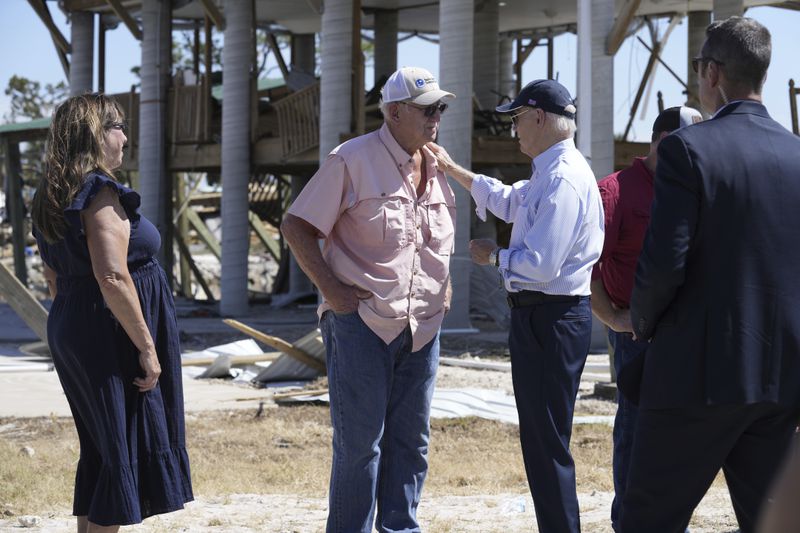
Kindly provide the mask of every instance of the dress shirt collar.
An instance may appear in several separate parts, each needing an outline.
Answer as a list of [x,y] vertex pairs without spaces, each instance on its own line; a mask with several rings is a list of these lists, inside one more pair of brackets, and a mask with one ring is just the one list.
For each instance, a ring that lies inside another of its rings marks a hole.
[[745,100],[735,100],[727,103],[720,107],[711,117],[712,120],[721,114],[727,114],[733,107],[737,107],[739,103]]
[[568,138],[552,145],[543,152],[535,157],[532,162],[532,170],[547,168],[552,162],[562,154],[575,148],[574,140],[572,138]]
[[386,123],[384,123],[378,132],[381,140],[397,163],[399,165],[404,165],[412,161],[412,155],[408,154],[399,144],[393,136]]
[[744,99],[730,102],[717,111],[712,118],[721,118],[730,114],[751,114],[769,119],[771,118],[763,102],[755,101],[757,100]]

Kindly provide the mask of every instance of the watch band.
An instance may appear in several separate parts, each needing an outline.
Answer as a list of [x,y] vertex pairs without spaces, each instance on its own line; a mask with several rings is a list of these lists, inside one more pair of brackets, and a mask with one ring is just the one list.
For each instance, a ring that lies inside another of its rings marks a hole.
[[489,253],[489,263],[495,266],[495,267],[499,267],[500,265],[499,257],[499,253],[501,249],[500,247],[497,247]]

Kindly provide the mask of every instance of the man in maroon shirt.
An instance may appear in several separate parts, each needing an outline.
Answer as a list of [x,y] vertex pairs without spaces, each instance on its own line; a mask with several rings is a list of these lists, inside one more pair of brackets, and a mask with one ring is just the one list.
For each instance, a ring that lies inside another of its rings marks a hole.
[[[606,177],[598,183],[605,212],[605,239],[602,253],[593,270],[591,286],[593,314],[609,328],[609,340],[614,351],[614,367],[617,375],[623,366],[644,352],[648,343],[633,339],[629,307],[637,263],[650,217],[650,209],[653,198],[653,178],[657,161],[657,150],[660,140],[677,129],[703,120],[701,114],[693,108],[679,106],[663,110],[654,122],[649,153],[646,157],[635,157],[631,166]],[[613,468],[615,495],[611,511],[612,527],[617,531],[621,504],[624,494],[637,415],[636,406],[618,392],[617,398],[618,404],[613,433]]]

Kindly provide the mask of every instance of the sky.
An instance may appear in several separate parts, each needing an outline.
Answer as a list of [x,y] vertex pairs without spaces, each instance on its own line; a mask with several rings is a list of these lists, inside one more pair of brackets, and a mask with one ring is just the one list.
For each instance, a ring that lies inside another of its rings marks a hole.
[[[0,0],[0,89],[0,123],[5,123],[10,101],[4,92],[10,78],[15,74],[45,83],[65,82],[65,77],[49,33],[26,0]],[[800,63],[794,55],[798,49],[797,30],[800,26],[800,12],[769,7],[749,9],[746,15],[755,18],[771,30],[773,42],[773,57],[763,95],[765,104],[773,117],[787,128],[791,127],[788,92],[788,80],[793,77],[800,84]],[[628,38],[614,57],[615,103],[614,132],[618,135],[623,132],[628,120],[630,108],[650,54],[635,38]],[[141,47],[121,23],[117,28],[106,33],[106,93],[126,92],[137,81],[130,69],[140,63]],[[635,118],[629,140],[649,141],[651,125],[657,114],[656,91],[662,91],[665,107],[682,104],[685,100],[682,86],[659,64],[650,96],[644,100]],[[574,95],[576,91],[577,40],[574,35],[566,34],[556,38],[554,44],[554,75]],[[398,66],[421,66],[438,75],[439,67],[438,44],[414,37],[400,43],[398,49]],[[688,22],[685,18],[673,29],[661,58],[685,81],[686,75],[687,42],[686,38]],[[545,46],[534,50],[525,63],[523,70],[523,82],[545,77],[547,68]],[[56,23],[68,40],[70,33],[65,17],[54,2],[46,2]],[[368,85],[372,83],[372,73],[369,68],[364,75]],[[644,28],[639,35],[649,44],[649,35]],[[667,20],[661,20],[660,34],[667,28]]]

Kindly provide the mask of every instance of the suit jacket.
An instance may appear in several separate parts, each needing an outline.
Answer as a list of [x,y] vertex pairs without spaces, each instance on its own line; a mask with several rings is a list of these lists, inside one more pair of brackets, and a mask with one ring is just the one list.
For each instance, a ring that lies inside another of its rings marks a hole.
[[680,129],[660,142],[650,225],[638,264],[631,304],[632,323],[637,337],[652,340],[644,359],[639,405],[655,408],[770,402],[800,406],[800,139],[770,118],[764,106],[754,101],[739,101],[726,106],[711,120]]

